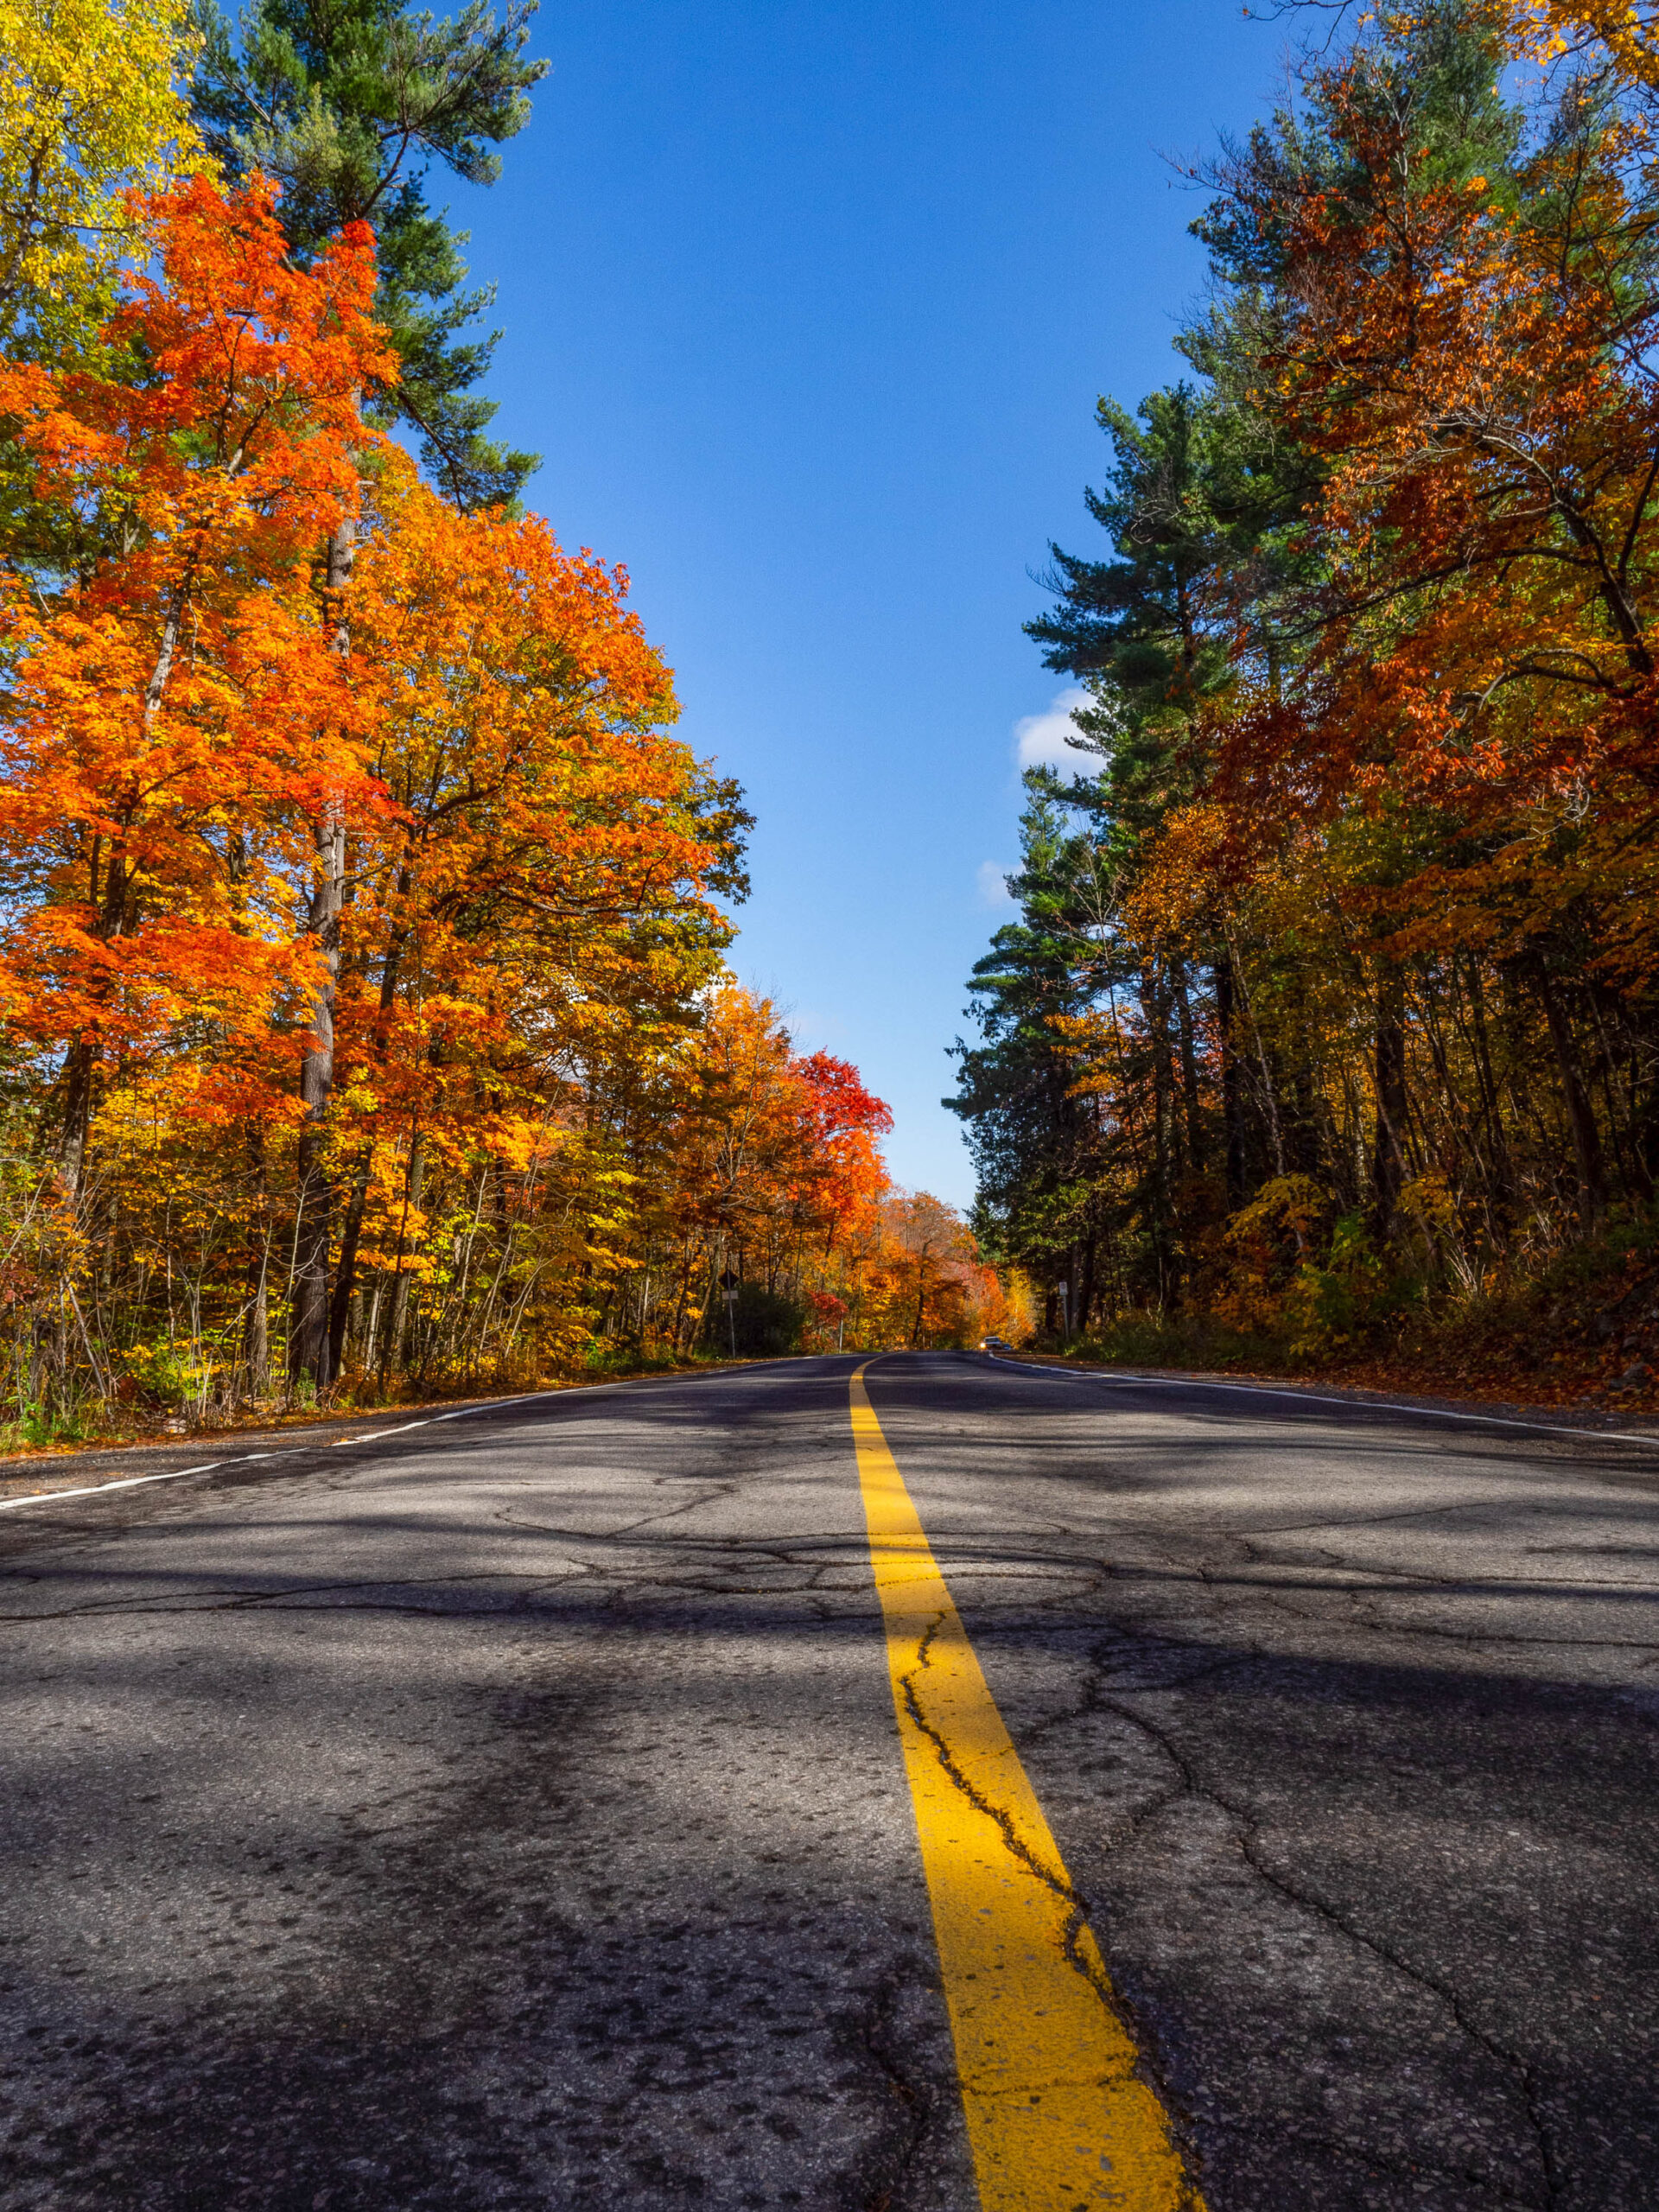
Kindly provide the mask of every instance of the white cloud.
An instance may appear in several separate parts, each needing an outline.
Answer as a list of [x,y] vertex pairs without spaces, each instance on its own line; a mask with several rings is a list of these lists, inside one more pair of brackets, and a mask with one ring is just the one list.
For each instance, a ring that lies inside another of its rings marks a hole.
[[977,871],[977,887],[981,904],[988,908],[996,909],[1012,906],[1014,903],[1008,892],[1006,880],[1008,869],[1005,864],[988,859],[981,863]]
[[1014,731],[1017,766],[1022,771],[1042,765],[1051,765],[1084,773],[1089,764],[1089,757],[1066,741],[1076,734],[1071,717],[1075,709],[1089,703],[1090,695],[1082,686],[1070,685],[1059,692],[1046,711],[1018,720]]

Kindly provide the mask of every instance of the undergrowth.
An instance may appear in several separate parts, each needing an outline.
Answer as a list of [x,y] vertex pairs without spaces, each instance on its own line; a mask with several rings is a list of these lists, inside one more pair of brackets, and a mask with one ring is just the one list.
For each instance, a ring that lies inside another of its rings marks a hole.
[[1530,1276],[1493,1277],[1476,1286],[1433,1284],[1414,1275],[1377,1274],[1357,1287],[1325,1262],[1305,1264],[1273,1308],[1252,1316],[1248,1325],[1211,1312],[1128,1312],[1063,1346],[1052,1339],[1038,1347],[1114,1364],[1324,1378],[1423,1393],[1547,1404],[1584,1404],[1641,1414],[1659,1406],[1659,1236],[1651,1215],[1612,1224],[1599,1236],[1559,1253]]
[[525,1370],[491,1375],[440,1378],[400,1377],[389,1388],[381,1387],[377,1377],[353,1374],[321,1395],[308,1380],[284,1394],[232,1405],[116,1402],[89,1396],[67,1408],[16,1400],[0,1423],[0,1458],[86,1446],[117,1446],[162,1441],[172,1436],[267,1427],[397,1409],[402,1407],[575,1386],[588,1378],[609,1380],[683,1371],[727,1363],[723,1355],[699,1351],[679,1358],[656,1347],[643,1350],[612,1340],[596,1340],[576,1370],[556,1375]]

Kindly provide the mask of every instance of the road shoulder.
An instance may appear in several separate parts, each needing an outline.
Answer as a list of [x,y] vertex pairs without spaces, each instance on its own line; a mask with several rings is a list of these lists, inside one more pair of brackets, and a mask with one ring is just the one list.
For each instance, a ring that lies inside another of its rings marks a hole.
[[1268,1372],[1166,1368],[1077,1359],[1073,1357],[1021,1351],[996,1356],[1005,1363],[1079,1374],[1237,1389],[1300,1398],[1310,1403],[1330,1402],[1365,1408],[1454,1415],[1461,1419],[1517,1423],[1571,1435],[1628,1436],[1643,1442],[1659,1443],[1655,1424],[1625,1419],[1593,1407],[1541,1406],[1518,1401],[1438,1396],[1399,1390],[1384,1391],[1344,1385],[1319,1378],[1284,1376]]
[[173,1439],[92,1443],[61,1449],[0,1457],[0,1505],[11,1499],[51,1497],[62,1492],[89,1491],[143,1478],[182,1471],[206,1462],[220,1464],[266,1453],[283,1455],[323,1448],[359,1437],[365,1442],[414,1422],[424,1423],[548,1397],[725,1375],[763,1362],[728,1362],[601,1378],[591,1382],[548,1386],[537,1391],[467,1399],[447,1399],[282,1420],[263,1426],[199,1429]]

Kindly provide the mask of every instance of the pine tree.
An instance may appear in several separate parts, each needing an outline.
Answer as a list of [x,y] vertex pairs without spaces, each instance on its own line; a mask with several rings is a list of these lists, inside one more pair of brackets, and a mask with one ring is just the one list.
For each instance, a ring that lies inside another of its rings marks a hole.
[[493,304],[493,288],[467,289],[462,233],[426,203],[424,171],[435,160],[469,184],[491,184],[500,170],[494,148],[522,130],[530,112],[529,92],[549,65],[524,55],[536,0],[511,0],[499,19],[480,0],[441,22],[411,13],[397,0],[253,0],[233,30],[212,0],[198,0],[203,48],[192,92],[203,140],[232,180],[261,170],[283,188],[282,215],[295,257],[303,267],[347,224],[366,221],[375,231],[380,275],[375,310],[399,355],[400,379],[368,412],[413,426],[427,473],[447,497],[466,510],[514,501],[540,457],[505,448],[486,435],[496,405],[476,393],[500,334],[479,331],[476,319]]
[[1021,821],[1022,865],[1008,882],[1022,913],[995,934],[990,952],[976,964],[969,987],[981,1041],[954,1046],[959,1067],[957,1095],[943,1102],[963,1120],[978,1183],[973,1226],[988,1259],[1025,1269],[1044,1290],[1053,1326],[1056,1284],[1068,1283],[1069,1318],[1078,1326],[1085,1321],[1097,1274],[1105,1163],[1093,1103],[1075,1093],[1079,1058],[1065,1029],[1090,1004],[1100,978],[1081,957],[1096,940],[1102,890],[1096,851],[1068,818],[1058,778],[1049,770],[1027,772],[1027,802]]

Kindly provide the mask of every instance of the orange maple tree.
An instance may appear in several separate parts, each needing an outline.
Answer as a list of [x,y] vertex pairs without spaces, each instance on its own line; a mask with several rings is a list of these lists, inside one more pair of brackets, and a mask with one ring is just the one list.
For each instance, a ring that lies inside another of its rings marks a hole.
[[[201,177],[141,203],[155,268],[135,275],[106,339],[125,375],[0,364],[0,409],[33,464],[35,501],[48,526],[4,579],[11,687],[0,743],[0,844],[12,893],[0,955],[16,1032],[47,1056],[63,1054],[59,1122],[68,1181],[76,1189],[99,1090],[114,1070],[172,1052],[200,1030],[264,1045],[274,1014],[302,982],[308,950],[297,924],[307,859],[306,823],[324,803],[366,821],[383,803],[366,764],[365,706],[345,680],[317,575],[318,548],[356,505],[363,459],[378,443],[359,421],[357,393],[390,366],[368,311],[375,276],[366,237],[348,234],[308,273],[291,269],[268,193],[256,188],[229,200]],[[201,1109],[240,1115],[268,1075],[261,1053],[218,1052]]]

